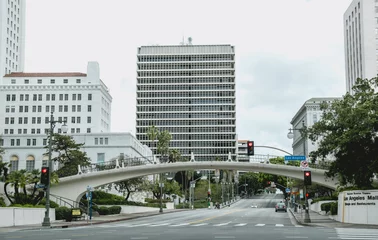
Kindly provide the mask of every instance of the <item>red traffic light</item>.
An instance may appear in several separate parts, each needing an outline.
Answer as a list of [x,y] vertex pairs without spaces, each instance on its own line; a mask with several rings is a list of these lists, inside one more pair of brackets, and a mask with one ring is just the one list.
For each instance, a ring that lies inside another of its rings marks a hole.
[[248,142],[248,146],[250,147],[254,145],[253,144],[252,142]]
[[309,193],[306,193],[306,197],[309,197]]
[[310,172],[305,172],[305,176],[308,176],[306,177],[310,176]]
[[42,168],[42,173],[45,173],[43,174],[47,173],[47,168]]

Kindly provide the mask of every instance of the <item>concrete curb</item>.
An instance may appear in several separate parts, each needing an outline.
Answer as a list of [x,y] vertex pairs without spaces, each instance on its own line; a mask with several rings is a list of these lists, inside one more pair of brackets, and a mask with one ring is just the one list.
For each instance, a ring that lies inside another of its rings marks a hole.
[[176,212],[189,211],[186,209],[178,209],[180,210],[166,212],[160,213],[161,212],[151,214],[147,214],[135,216],[126,217],[117,219],[110,220],[106,220],[95,222],[88,222],[76,224],[68,225],[64,225],[45,227],[36,227],[24,228],[17,230],[20,231],[36,230],[47,229],[66,228],[72,228],[84,226],[88,226],[101,224],[108,223],[124,221],[140,218],[154,216],[164,214],[174,213]]
[[311,226],[311,225],[301,222],[293,212],[291,208],[289,208],[289,211],[292,215],[296,221],[299,225],[307,226]]

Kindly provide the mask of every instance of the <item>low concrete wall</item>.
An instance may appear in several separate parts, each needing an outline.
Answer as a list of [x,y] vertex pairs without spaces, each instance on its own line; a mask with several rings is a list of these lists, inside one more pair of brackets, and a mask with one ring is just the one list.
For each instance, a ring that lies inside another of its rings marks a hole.
[[310,210],[320,213],[322,212],[321,207],[322,204],[324,203],[337,202],[334,200],[329,200],[325,201],[321,201],[314,203],[310,205]]
[[[45,213],[45,209],[43,208],[16,208],[8,207],[4,208],[0,207],[0,227],[6,227],[37,224],[42,224],[44,217]],[[50,209],[50,219],[51,221],[55,221],[55,209]]]
[[[152,212],[159,211],[159,208],[149,207],[138,206],[120,205],[98,205],[99,207],[103,206],[107,207],[116,206],[120,206],[121,208],[121,214],[139,213],[144,212]],[[174,204],[172,203],[166,203],[167,208],[163,208],[166,209],[174,209]]]

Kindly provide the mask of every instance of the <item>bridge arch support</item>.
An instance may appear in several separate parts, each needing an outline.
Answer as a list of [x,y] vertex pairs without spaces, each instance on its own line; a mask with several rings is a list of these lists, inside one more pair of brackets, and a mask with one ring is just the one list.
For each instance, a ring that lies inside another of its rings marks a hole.
[[[60,183],[56,185],[52,185],[50,190],[52,194],[65,197],[72,200],[79,201],[85,193],[87,186],[96,187],[102,186],[111,183],[117,182],[142,176],[168,172],[174,172],[186,170],[217,169],[237,170],[268,173],[268,174],[281,175],[297,179],[303,179],[303,171],[301,168],[292,166],[271,164],[251,163],[229,162],[208,161],[204,162],[183,162],[164,164],[155,164],[112,169],[110,170],[89,173],[62,178],[60,179]],[[312,173],[312,182],[335,190],[339,184],[336,180],[325,178],[325,170],[317,169],[311,169]]]

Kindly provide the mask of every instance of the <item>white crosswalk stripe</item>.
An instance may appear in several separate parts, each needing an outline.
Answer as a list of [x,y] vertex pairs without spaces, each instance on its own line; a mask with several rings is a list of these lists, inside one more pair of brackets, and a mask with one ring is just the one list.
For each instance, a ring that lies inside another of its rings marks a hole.
[[231,222],[226,222],[228,223],[223,223],[212,225],[215,226],[224,226],[229,224]]
[[366,229],[346,228],[336,228],[337,236],[338,234],[338,239],[344,239],[355,240],[359,239],[359,240],[363,239],[365,240],[376,239],[374,240],[378,239],[378,229]]
[[[136,223],[132,224],[132,223],[107,224],[101,225],[96,225],[96,228],[114,228],[125,227],[129,228],[142,227],[158,227],[162,226],[173,227],[198,227],[205,226],[220,227],[225,226],[223,227],[230,226],[239,227],[252,226],[250,225],[257,227],[277,227],[281,228],[286,226],[283,224],[274,224],[268,223],[270,224],[260,223],[256,224],[252,223],[234,223],[230,222],[220,223],[209,223],[205,222],[199,223],[177,223],[171,222],[159,223],[156,222],[152,223],[139,223],[141,224]],[[304,226],[298,225],[289,225],[289,227],[302,227]],[[377,235],[378,237],[378,232]]]
[[257,224],[254,226],[265,226],[265,224]]
[[248,224],[246,223],[241,223],[239,224],[233,225],[237,227],[240,226],[244,226]]

